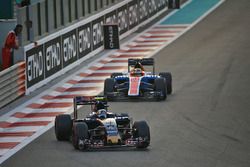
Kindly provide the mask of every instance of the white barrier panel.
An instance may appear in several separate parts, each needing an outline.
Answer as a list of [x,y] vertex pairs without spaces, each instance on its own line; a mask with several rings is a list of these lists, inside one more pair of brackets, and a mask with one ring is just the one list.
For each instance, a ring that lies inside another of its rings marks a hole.
[[52,34],[38,41],[37,40],[38,46],[31,44],[24,47],[26,66],[26,94],[47,83],[51,80],[73,68],[88,58],[93,56],[103,50],[104,39],[103,38],[103,24],[112,23],[118,24],[119,28],[120,40],[138,29],[142,25],[147,23],[164,11],[167,10],[168,0],[125,0],[109,8],[88,18],[78,22],[66,28]]
[[16,64],[5,70],[0,72],[0,108],[11,102],[17,98],[25,94],[25,62],[20,62]]

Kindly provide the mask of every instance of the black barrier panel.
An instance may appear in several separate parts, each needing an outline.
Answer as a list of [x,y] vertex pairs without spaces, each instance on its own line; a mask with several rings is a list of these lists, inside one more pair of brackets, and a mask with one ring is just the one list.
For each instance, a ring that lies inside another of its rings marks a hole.
[[148,0],[148,4],[147,7],[148,5],[148,9],[149,17],[150,17],[157,13],[157,6],[155,0]]
[[115,10],[105,15],[105,24],[118,24],[117,14],[117,10]]
[[139,21],[141,22],[145,21],[148,17],[149,15],[148,4],[148,0],[139,0]]
[[137,0],[133,0],[135,1],[130,1],[132,2],[128,3],[128,8],[129,24],[129,29],[131,29],[138,25],[139,21],[138,17],[139,18],[138,14],[139,16],[138,7],[138,2]]
[[180,7],[180,0],[169,0],[168,5],[169,8],[172,9],[179,9]]
[[43,45],[42,45],[35,47],[30,50],[29,49],[26,53],[26,74],[27,88],[28,88],[41,81],[44,79],[44,58]]
[[103,16],[97,19],[92,22],[92,38],[93,50],[94,50],[102,46],[103,44],[103,30],[104,18]]
[[127,5],[125,5],[119,8],[118,9],[117,11],[118,23],[120,35],[128,31],[129,26],[128,19],[129,21],[128,16],[128,10]]
[[104,48],[107,49],[119,49],[119,33],[118,24],[106,24],[108,25],[103,25],[104,35]]
[[58,37],[46,43],[45,44],[45,51],[44,49],[45,55],[45,78],[46,78],[54,74],[62,69],[62,56],[61,41],[61,37]]
[[91,36],[92,32],[91,27],[91,23],[87,23],[89,24],[85,24],[85,25],[80,27],[79,29],[78,27],[78,51],[79,59],[83,57],[89,53],[91,52],[92,34]]
[[167,8],[168,2],[167,0],[155,0],[157,4],[158,11],[162,10],[162,8],[163,10],[166,6]]
[[78,57],[77,56],[77,43],[78,41],[76,33],[76,29],[67,33],[62,36],[62,47],[63,63],[63,67],[65,67],[76,61]]

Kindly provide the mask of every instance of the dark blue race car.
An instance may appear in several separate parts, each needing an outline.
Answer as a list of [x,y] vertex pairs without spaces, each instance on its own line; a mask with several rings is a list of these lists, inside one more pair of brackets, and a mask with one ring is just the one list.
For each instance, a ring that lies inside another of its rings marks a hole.
[[[134,123],[127,113],[122,113],[120,114],[111,112],[108,110],[108,106],[106,98],[98,96],[99,97],[88,97],[78,96],[74,98],[74,112],[72,117],[70,114],[61,114],[56,116],[55,121],[55,133],[57,140],[62,141],[71,141],[75,149],[84,150],[95,149],[108,148],[135,147],[139,149],[143,149],[147,148],[150,144],[150,129],[146,121],[135,121]],[[87,116],[83,118],[80,118],[79,110],[82,105],[91,105],[91,113]]]
[[[126,99],[136,99],[140,98],[147,99],[164,100],[167,98],[167,94],[172,94],[172,77],[171,73],[167,72],[162,72],[157,75],[155,73],[154,58],[145,58],[143,59],[128,59],[128,73],[113,73],[110,78],[106,78],[104,85],[104,94],[110,101]],[[153,72],[145,72],[144,67],[149,66],[153,67]]]

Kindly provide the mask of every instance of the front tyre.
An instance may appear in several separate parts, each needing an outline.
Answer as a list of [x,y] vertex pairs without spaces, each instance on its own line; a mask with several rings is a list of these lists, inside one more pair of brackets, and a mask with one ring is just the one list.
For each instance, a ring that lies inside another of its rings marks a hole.
[[167,86],[167,94],[171,94],[172,92],[172,74],[168,72],[161,72],[163,73],[159,73],[159,77],[160,76],[164,78],[165,78]]
[[73,126],[72,145],[73,143],[74,148],[77,149],[84,150],[86,147],[83,142],[84,142],[85,139],[89,139],[88,131],[88,127],[86,123],[84,122],[75,122]]
[[138,121],[134,122],[132,129],[133,127],[133,138],[140,138],[144,141],[139,142],[136,147],[137,148],[147,148],[149,146],[150,142],[150,129],[147,123],[145,122],[147,121]]
[[166,83],[165,78],[156,78],[154,82],[155,90],[157,92],[161,92],[162,93],[162,97],[158,100],[165,100],[167,97]]
[[113,98],[109,97],[109,93],[113,93],[114,91],[115,82],[114,78],[107,78],[104,83],[104,96],[106,96],[108,100],[110,100]]

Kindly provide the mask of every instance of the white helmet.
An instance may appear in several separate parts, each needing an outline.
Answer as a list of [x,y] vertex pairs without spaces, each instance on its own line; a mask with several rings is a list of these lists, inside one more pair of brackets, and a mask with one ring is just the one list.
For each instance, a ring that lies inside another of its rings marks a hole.
[[107,118],[107,111],[104,109],[99,109],[97,112],[97,114],[98,118],[103,119]]

